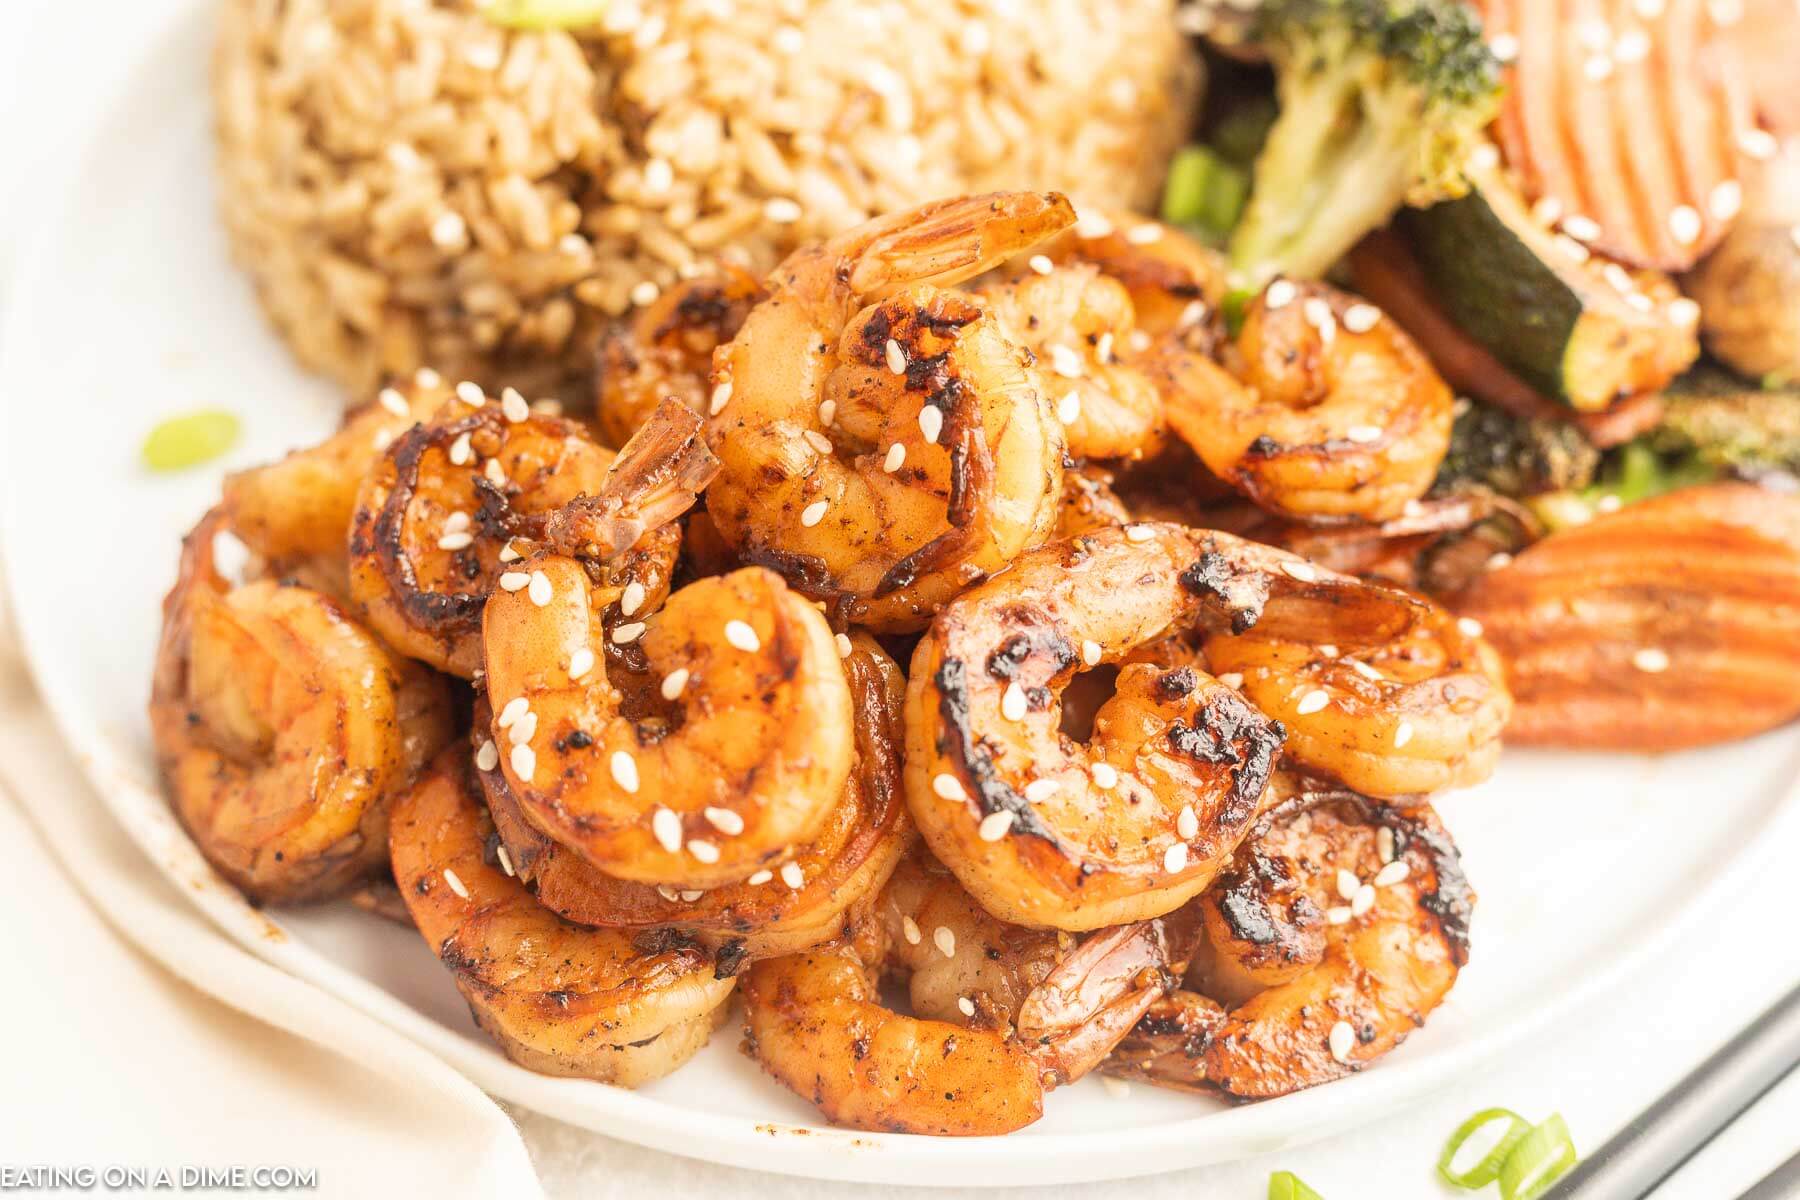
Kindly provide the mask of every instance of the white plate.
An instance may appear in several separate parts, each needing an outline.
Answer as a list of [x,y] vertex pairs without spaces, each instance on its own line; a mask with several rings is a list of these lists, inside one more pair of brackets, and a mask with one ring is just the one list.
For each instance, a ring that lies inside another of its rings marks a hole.
[[[1008,1139],[942,1140],[821,1129],[807,1106],[758,1074],[727,1031],[684,1070],[637,1093],[531,1074],[511,1065],[477,1034],[447,976],[415,935],[348,910],[260,914],[216,881],[171,818],[156,789],[143,711],[161,595],[174,574],[178,536],[215,497],[219,475],[324,435],[338,415],[332,390],[300,374],[261,322],[246,283],[230,268],[213,215],[205,76],[211,6],[195,2],[174,9],[133,73],[118,80],[52,221],[27,245],[0,357],[5,395],[3,536],[20,625],[43,692],[112,809],[146,851],[227,931],[268,959],[336,994],[439,1052],[496,1095],[613,1136],[716,1162],[830,1178],[925,1184],[1033,1184],[1127,1176],[1269,1152],[1370,1120],[1477,1067],[1604,989],[1704,913],[1706,901],[1800,830],[1800,805],[1782,801],[1800,767],[1800,732],[1789,730],[1733,747],[1663,759],[1512,753],[1492,783],[1442,803],[1479,892],[1472,964],[1429,1027],[1375,1068],[1347,1081],[1273,1102],[1236,1108],[1139,1086],[1120,1099],[1090,1081],[1052,1096],[1043,1122]],[[148,477],[135,463],[143,433],[161,417],[201,406],[227,406],[246,417],[246,441],[216,468],[173,477]]]

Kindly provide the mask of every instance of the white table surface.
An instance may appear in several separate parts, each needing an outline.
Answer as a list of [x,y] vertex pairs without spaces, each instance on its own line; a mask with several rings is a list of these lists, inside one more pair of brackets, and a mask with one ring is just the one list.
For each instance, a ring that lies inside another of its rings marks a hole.
[[[1092,1197],[1260,1198],[1271,1170],[1291,1169],[1331,1200],[1449,1196],[1430,1168],[1447,1132],[1474,1110],[1500,1104],[1534,1118],[1563,1112],[1579,1149],[1590,1150],[1800,977],[1800,945],[1791,880],[1772,872],[1731,899],[1702,930],[1573,1023],[1409,1111],[1384,1114],[1363,1130],[1270,1158],[1137,1181],[1064,1189]],[[0,989],[0,1026],[14,1033],[0,1071],[0,1161],[116,1161],[141,1155],[147,1126],[221,1121],[221,1114],[294,1125],[293,1162],[337,1160],[332,1147],[307,1144],[309,1125],[283,1107],[319,1103],[319,1079],[298,1080],[292,1097],[258,1092],[173,1113],[147,1089],[121,1091],[119,1080],[163,1071],[147,1032],[207,999],[171,993],[155,966],[123,946],[62,877],[18,814],[0,800],[0,963],[37,966]],[[156,0],[6,0],[0,25],[0,280],[4,280],[14,240],[35,204],[33,181],[53,166],[97,98],[82,82],[129,49],[133,30]],[[513,1113],[551,1196],[826,1196],[845,1189],[683,1160],[632,1147],[527,1112]],[[1784,1082],[1656,1193],[1658,1200],[1719,1200],[1735,1196],[1800,1147],[1800,1074]],[[858,1194],[920,1194],[901,1188],[857,1188]],[[42,1087],[8,1086],[24,1080],[55,1081]]]

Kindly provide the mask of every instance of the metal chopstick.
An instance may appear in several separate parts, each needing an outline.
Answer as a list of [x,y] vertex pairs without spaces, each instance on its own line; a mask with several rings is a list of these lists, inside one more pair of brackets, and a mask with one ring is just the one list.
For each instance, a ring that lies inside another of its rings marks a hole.
[[1796,1153],[1741,1196],[1737,1200],[1793,1200],[1800,1195],[1800,1151]]
[[1800,986],[1795,987],[1544,1193],[1540,1200],[1641,1200],[1800,1062]]

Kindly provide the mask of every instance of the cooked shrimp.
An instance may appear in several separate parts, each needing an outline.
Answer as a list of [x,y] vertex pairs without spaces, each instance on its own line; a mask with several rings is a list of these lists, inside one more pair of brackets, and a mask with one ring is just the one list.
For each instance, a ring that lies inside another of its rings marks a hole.
[[1105,276],[1122,284],[1130,297],[1138,329],[1154,339],[1173,333],[1195,334],[1216,317],[1228,290],[1227,274],[1222,254],[1176,229],[1128,212],[1085,212],[1082,220],[1076,226],[1041,246],[1041,252],[1055,264],[1093,264]]
[[1113,489],[1111,474],[1093,466],[1082,466],[1065,470],[1055,534],[1058,540],[1094,530],[1123,525],[1132,521],[1132,513]]
[[1169,424],[1211,470],[1272,512],[1303,519],[1361,518],[1376,521],[1390,519],[1427,491],[1449,446],[1454,401],[1448,387],[1404,332],[1373,307],[1325,285],[1277,279],[1248,305],[1242,330],[1227,354],[1230,371],[1174,341],[1159,343],[1151,369],[1160,375]]
[[540,1073],[588,1078],[631,1088],[669,1073],[697,1052],[724,1018],[734,973],[706,949],[667,932],[637,933],[576,927],[547,910],[495,861],[491,823],[482,811],[465,748],[454,745],[439,756],[426,776],[395,804],[391,835],[392,866],[399,890],[421,935],[451,972],[476,1021],[515,1062]]
[[383,389],[378,400],[355,412],[338,432],[317,445],[292,452],[279,462],[233,474],[224,481],[223,504],[231,531],[278,572],[298,567],[314,567],[335,584],[334,594],[347,595],[347,537],[361,481],[396,437],[441,409],[452,394],[435,376],[408,385]]
[[[532,823],[610,875],[637,882],[703,889],[744,880],[822,834],[842,797],[855,754],[853,703],[833,633],[818,609],[761,567],[700,580],[675,592],[661,611],[607,633],[593,585],[581,562],[545,552],[518,565],[535,580],[528,590],[495,592],[487,603],[484,632],[487,690],[497,712],[493,732],[508,783]],[[597,662],[609,643],[640,647],[643,667],[656,682],[655,712],[633,713]]]
[[1208,638],[1206,656],[1217,674],[1236,677],[1243,694],[1262,711],[1285,725],[1287,756],[1366,795],[1394,799],[1472,785],[1490,776],[1498,760],[1502,731],[1512,710],[1499,659],[1473,622],[1460,621],[1434,603],[1424,600],[1420,620],[1396,639],[1371,641],[1359,638],[1283,637],[1262,629]]
[[800,951],[838,936],[857,914],[873,908],[875,896],[916,836],[900,790],[900,712],[905,682],[898,666],[868,635],[857,633],[843,662],[855,708],[856,762],[842,797],[813,841],[797,846],[785,862],[761,869],[744,881],[703,891],[623,881],[603,873],[530,825],[498,766],[499,756],[489,737],[491,714],[478,705],[475,738],[482,785],[511,866],[549,909],[580,923],[620,928],[677,927],[718,948],[719,957],[747,955],[754,959]]
[[662,292],[655,302],[638,310],[629,324],[610,331],[600,342],[597,375],[597,420],[602,433],[620,446],[633,435],[665,398],[674,397],[696,413],[706,414],[711,387],[709,379],[714,349],[734,338],[750,308],[765,296],[757,279],[741,269],[721,263],[719,273],[679,282]]
[[337,602],[309,589],[262,580],[234,587],[215,570],[212,542],[225,523],[222,509],[213,511],[184,541],[180,577],[166,599],[150,712],[159,764],[176,813],[208,860],[248,896],[271,904],[327,899],[377,870],[384,860],[389,801],[452,734],[449,700],[441,679],[390,652]]
[[883,892],[879,910],[888,939],[887,971],[907,979],[912,1010],[916,1016],[1011,1033],[1026,1044],[1044,1072],[1047,1087],[1077,1080],[1102,1060],[1168,987],[1168,961],[1160,921],[1150,921],[1097,932],[1081,940],[1063,931],[1032,930],[1004,923],[984,910],[942,865],[921,850],[905,858]]
[[1428,804],[1400,811],[1343,791],[1302,789],[1271,812],[1198,904],[1203,934],[1188,981],[1201,995],[1181,992],[1159,1003],[1118,1049],[1106,1069],[1176,1087],[1212,1086],[1246,1099],[1280,1095],[1358,1071],[1402,1042],[1446,996],[1467,956],[1469,920],[1474,900],[1454,845]]
[[907,702],[907,794],[915,819],[935,853],[990,912],[1014,924],[1081,930],[1146,919],[1171,911],[1205,887],[1255,819],[1284,734],[1234,690],[1198,669],[1125,662],[1084,746],[1061,732],[1061,694],[1076,673],[1123,660],[1143,644],[1196,626],[1273,629],[1375,641],[1396,636],[1414,622],[1420,605],[1402,593],[1325,572],[1289,555],[1218,533],[1198,533],[1173,525],[1138,524],[1092,533],[1029,552],[1005,573],[946,604],[914,652]]
[[715,356],[710,439],[724,466],[708,495],[708,513],[743,559],[775,568],[806,595],[836,604],[846,618],[879,631],[917,630],[944,599],[1048,537],[1055,520],[1065,448],[1061,425],[1025,354],[978,298],[944,288],[978,273],[1073,221],[1072,209],[1059,194],[1011,193],[943,201],[877,220],[789,258],[770,279],[770,297],[752,309],[735,339]]

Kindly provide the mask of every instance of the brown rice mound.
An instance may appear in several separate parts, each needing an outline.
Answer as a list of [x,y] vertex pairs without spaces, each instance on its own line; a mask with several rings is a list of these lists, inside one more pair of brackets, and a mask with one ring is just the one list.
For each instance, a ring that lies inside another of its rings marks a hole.
[[232,245],[274,323],[305,365],[334,377],[359,399],[384,380],[426,366],[493,386],[503,380],[542,395],[575,385],[588,371],[602,325],[723,252],[764,270],[795,244],[892,208],[943,195],[1002,187],[1055,187],[1094,204],[1143,206],[1153,199],[1169,154],[1185,133],[1199,69],[1164,0],[613,0],[597,28],[523,33],[494,26],[472,4],[439,0],[224,0],[214,66],[220,198]]

